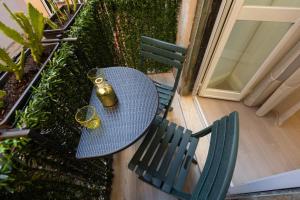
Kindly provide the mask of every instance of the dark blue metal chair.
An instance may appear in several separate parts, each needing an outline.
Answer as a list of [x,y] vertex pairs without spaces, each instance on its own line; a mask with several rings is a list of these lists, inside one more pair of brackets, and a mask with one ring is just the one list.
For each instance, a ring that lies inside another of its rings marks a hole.
[[168,111],[171,110],[171,104],[177,88],[182,68],[182,65],[185,59],[187,49],[176,45],[159,40],[150,37],[142,36],[141,39],[141,66],[143,66],[145,59],[150,59],[163,64],[173,67],[177,69],[174,85],[170,86],[154,81],[158,91],[159,97],[159,105],[158,114],[162,114],[163,118],[167,116]]
[[[229,116],[225,116],[220,119],[215,121],[212,125],[196,133],[186,129],[158,116],[155,121],[151,126],[148,133],[135,154],[129,163],[128,168],[136,172],[140,179],[165,192],[171,194],[180,199],[190,200],[223,200],[225,197],[229,188],[235,165],[238,148],[239,124],[237,112],[232,112]],[[200,138],[209,134],[211,135],[210,141],[210,145],[206,162],[197,184],[191,193],[187,193],[183,191],[183,187]]]

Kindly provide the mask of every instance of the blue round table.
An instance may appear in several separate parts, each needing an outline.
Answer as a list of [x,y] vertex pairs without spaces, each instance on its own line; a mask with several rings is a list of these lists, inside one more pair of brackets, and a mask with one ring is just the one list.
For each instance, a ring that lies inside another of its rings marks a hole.
[[96,106],[96,110],[101,120],[101,124],[99,128],[95,129],[83,129],[77,150],[76,158],[86,158],[109,155],[117,152],[129,146],[139,139],[147,130],[154,118],[155,118],[158,106],[158,94],[155,86],[151,80],[146,75],[139,71],[132,68],[122,67],[111,67],[103,69],[105,77],[114,89],[118,99],[118,104],[112,108],[106,108],[102,106],[95,93],[95,88],[93,89],[90,101],[90,105]]

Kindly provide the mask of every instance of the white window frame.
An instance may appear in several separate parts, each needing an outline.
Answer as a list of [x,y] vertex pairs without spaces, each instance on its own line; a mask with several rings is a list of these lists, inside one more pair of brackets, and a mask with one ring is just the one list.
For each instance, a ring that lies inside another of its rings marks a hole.
[[[231,9],[226,12],[225,6],[220,11],[209,42],[202,62],[200,67],[200,71],[198,75],[193,93],[194,95],[198,92],[198,95],[206,97],[219,98],[223,99],[239,101],[249,93],[254,85],[263,77],[278,60],[299,38],[299,33],[300,17],[299,19],[300,8],[280,7],[252,6],[243,6],[244,2],[243,0],[233,0],[229,1],[224,1],[223,4],[227,5],[231,5]],[[238,20],[270,21],[286,22],[290,22],[294,23],[263,63],[251,79],[242,90],[241,92],[223,90],[208,88],[208,83],[212,74],[221,55],[235,23]],[[225,23],[221,24],[219,24],[224,18],[226,18]],[[217,27],[223,27],[224,24],[225,28],[220,31]]]

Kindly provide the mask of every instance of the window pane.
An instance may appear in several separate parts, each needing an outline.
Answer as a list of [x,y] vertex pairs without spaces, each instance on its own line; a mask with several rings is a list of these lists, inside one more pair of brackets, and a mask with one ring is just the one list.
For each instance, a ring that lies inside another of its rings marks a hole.
[[208,87],[211,88],[235,91],[240,92],[243,88],[253,76],[261,65],[288,30],[292,24],[284,22],[270,22],[248,21],[242,21],[238,20],[235,24],[223,51],[219,59],[209,83]]

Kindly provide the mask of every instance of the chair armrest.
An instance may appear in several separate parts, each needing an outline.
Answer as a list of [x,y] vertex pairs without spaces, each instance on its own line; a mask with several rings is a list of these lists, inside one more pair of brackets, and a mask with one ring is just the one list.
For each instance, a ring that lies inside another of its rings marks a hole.
[[205,136],[211,132],[212,128],[212,126],[209,126],[204,129],[200,131],[193,134],[192,133],[192,137],[200,138],[201,137]]

